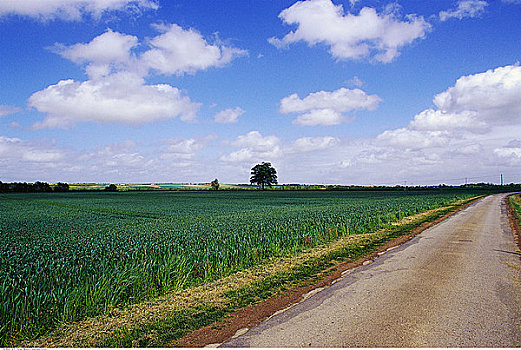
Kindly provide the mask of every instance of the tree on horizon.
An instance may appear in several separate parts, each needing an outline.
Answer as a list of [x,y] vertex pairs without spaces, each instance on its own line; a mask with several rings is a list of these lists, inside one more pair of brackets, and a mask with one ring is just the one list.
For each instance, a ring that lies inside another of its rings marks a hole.
[[270,188],[273,184],[277,184],[277,173],[275,169],[270,162],[263,162],[262,164],[258,164],[254,166],[251,170],[251,174],[250,181],[251,184],[255,183],[262,186],[262,190],[264,190],[267,184]]

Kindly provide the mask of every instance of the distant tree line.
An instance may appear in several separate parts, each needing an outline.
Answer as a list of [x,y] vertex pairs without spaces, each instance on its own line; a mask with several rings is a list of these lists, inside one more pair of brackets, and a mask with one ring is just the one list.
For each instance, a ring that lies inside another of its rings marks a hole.
[[[404,186],[400,185],[392,186],[365,186],[351,185],[347,186],[343,185],[329,185],[324,189],[335,191],[335,190],[346,191],[395,191],[399,190],[406,191],[426,191],[449,190],[482,190],[494,192],[500,192],[521,191],[521,184],[517,184],[513,183],[501,185],[486,183],[471,183],[473,184],[461,185],[449,185],[443,184],[428,186]],[[307,188],[303,187],[299,189],[309,189]]]
[[65,192],[69,191],[69,185],[66,183],[62,183],[60,182],[52,186],[45,182],[38,181],[34,183],[18,182],[8,183],[4,183],[0,181],[0,192],[3,193],[13,192],[22,193],[50,192]]

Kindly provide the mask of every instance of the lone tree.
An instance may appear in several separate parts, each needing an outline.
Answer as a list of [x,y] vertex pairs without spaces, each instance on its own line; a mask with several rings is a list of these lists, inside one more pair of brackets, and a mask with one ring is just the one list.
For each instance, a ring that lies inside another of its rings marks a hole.
[[217,178],[215,179],[211,182],[211,186],[213,190],[218,190],[219,188],[219,182]]
[[267,162],[263,162],[262,164],[258,164],[253,167],[251,171],[250,183],[252,184],[255,183],[262,186],[263,191],[266,184],[271,187],[272,184],[277,184],[277,173],[274,167],[272,167],[271,163]]
[[107,186],[106,186],[104,190],[107,191],[111,192],[115,192],[119,190],[118,189],[116,185],[115,184],[111,184]]

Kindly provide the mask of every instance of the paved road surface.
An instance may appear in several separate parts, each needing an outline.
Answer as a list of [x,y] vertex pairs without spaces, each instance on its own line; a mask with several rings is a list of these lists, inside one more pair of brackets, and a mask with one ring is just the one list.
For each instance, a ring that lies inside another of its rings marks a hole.
[[493,195],[480,201],[441,223],[425,231],[409,242],[382,255],[371,264],[357,268],[330,287],[253,328],[243,335],[230,340],[221,346],[228,347],[487,347],[521,347],[521,257],[515,244],[502,201],[503,195]]

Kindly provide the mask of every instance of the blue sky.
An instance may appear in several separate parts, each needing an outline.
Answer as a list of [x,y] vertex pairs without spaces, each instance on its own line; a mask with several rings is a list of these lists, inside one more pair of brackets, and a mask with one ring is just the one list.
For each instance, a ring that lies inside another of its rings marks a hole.
[[343,0],[271,1],[61,0],[18,1],[0,0],[0,181],[135,182],[208,182],[217,177],[222,183],[247,183],[251,166],[263,161],[273,162],[282,183],[369,184],[457,184],[465,182],[498,182],[501,172],[506,182],[521,182],[521,28],[519,24],[521,0],[449,0],[417,1]]

